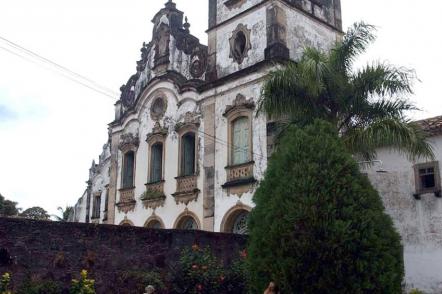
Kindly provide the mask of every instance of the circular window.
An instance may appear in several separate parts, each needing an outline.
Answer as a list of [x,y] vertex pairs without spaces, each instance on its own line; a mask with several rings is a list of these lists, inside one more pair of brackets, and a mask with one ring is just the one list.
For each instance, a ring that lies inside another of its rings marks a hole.
[[158,98],[156,98],[152,104],[151,109],[151,115],[154,120],[158,120],[162,118],[164,116],[167,107],[165,99],[164,99],[160,97]]

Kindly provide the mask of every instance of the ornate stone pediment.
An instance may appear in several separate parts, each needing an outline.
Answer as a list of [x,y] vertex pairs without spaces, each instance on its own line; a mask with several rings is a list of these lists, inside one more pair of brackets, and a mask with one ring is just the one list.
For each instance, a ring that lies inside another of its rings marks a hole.
[[141,54],[141,60],[137,61],[137,73],[138,75],[145,70],[145,69],[147,65],[149,55],[149,51],[151,50],[152,45],[150,44],[143,43],[143,45],[141,49],[140,48]]
[[200,118],[198,114],[190,112],[186,112],[184,116],[184,118],[182,122],[178,122],[175,127],[175,129],[177,132],[184,128],[189,127],[193,129],[198,129],[200,125]]
[[121,94],[120,99],[122,103],[125,108],[129,108],[133,106],[135,101],[135,86],[138,79],[138,75],[134,75],[133,74],[126,84],[121,86],[120,88]]
[[241,94],[238,94],[235,99],[232,105],[227,106],[225,111],[223,115],[226,117],[233,111],[243,109],[254,110],[256,105],[252,98],[251,98],[247,100],[245,96]]
[[161,139],[162,139],[168,135],[168,129],[164,127],[161,126],[159,122],[156,122],[154,127],[152,130],[152,132],[147,135],[146,140],[148,142],[150,142],[157,137],[161,137]]
[[120,136],[119,149],[123,152],[125,152],[129,150],[137,149],[139,145],[140,141],[138,135],[135,135],[131,133],[127,133]]
[[190,74],[191,74],[193,78],[199,78],[205,73],[207,66],[207,49],[203,49],[199,46],[195,46],[193,50],[191,57]]

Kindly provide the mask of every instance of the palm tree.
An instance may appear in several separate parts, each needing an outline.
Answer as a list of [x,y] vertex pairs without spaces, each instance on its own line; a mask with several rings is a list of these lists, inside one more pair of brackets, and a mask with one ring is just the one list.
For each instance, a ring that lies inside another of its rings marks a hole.
[[73,213],[74,208],[71,206],[66,206],[66,207],[64,210],[62,207],[58,207],[57,210],[60,211],[62,216],[61,217],[56,215],[51,215],[57,220],[55,221],[64,222],[70,221],[69,220],[70,215]]
[[375,40],[375,27],[364,23],[356,23],[350,28],[339,42],[327,53],[314,48],[307,48],[299,62],[291,62],[282,68],[270,73],[263,87],[258,112],[264,112],[271,118],[288,118],[288,122],[304,125],[316,119],[326,120],[336,126],[342,139],[350,152],[367,160],[372,160],[376,155],[376,148],[390,147],[406,155],[411,159],[418,157],[433,158],[432,146],[426,140],[426,135],[421,128],[406,117],[405,112],[418,109],[407,100],[407,96],[413,93],[412,86],[415,76],[414,71],[401,67],[395,67],[386,63],[376,62],[355,70],[354,63],[358,56],[366,51],[368,45]]

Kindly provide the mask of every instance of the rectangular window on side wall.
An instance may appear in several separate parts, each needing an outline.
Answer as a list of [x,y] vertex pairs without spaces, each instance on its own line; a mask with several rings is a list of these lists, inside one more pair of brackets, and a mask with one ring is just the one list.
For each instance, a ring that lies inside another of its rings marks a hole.
[[101,196],[95,196],[94,199],[93,210],[93,214],[92,218],[96,218],[95,219],[100,217],[101,201]]
[[435,193],[440,193],[441,187],[441,182],[439,166],[439,162],[431,162],[427,163],[417,164],[414,167],[416,186],[416,194]]

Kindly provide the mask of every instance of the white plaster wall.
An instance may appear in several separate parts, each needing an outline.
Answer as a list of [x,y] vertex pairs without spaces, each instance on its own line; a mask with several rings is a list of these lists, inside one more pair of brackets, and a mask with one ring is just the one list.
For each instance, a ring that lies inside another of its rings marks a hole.
[[[238,94],[242,94],[248,99],[252,98],[256,104],[260,96],[262,81],[258,79],[245,85],[243,84],[251,78],[249,77],[231,84],[224,85],[224,87],[230,89],[216,96],[215,130],[217,140],[215,148],[215,231],[220,231],[223,218],[229,210],[238,204],[246,205],[250,207],[255,207],[252,198],[254,191],[246,193],[241,196],[227,193],[227,190],[221,187],[227,180],[227,174],[225,168],[228,164],[228,154],[229,150],[227,142],[228,138],[228,127],[227,120],[223,115],[227,106],[232,104]],[[262,116],[256,117],[254,113],[252,122],[253,154],[253,160],[255,161],[254,172],[254,176],[258,180],[262,180],[267,163],[267,150],[266,119]],[[259,78],[259,73],[255,75]]]
[[339,37],[339,35],[336,31],[320,22],[295,9],[287,9],[289,6],[281,4],[281,7],[285,10],[287,18],[287,46],[290,51],[290,58],[294,60],[299,60],[306,47],[312,47],[320,49],[326,52],[333,46]]
[[[418,288],[429,293],[442,293],[442,199],[436,197],[432,194],[423,194],[421,200],[417,200],[412,196],[415,192],[414,163],[397,153],[389,150],[379,150],[377,158],[383,162],[382,168],[377,164],[367,171],[371,181],[382,197],[387,213],[391,216],[397,229],[401,236],[404,247],[404,254],[407,289]],[[435,150],[436,160],[442,162],[442,135],[431,139]],[[380,168],[384,169],[388,173],[376,173]],[[421,160],[415,163],[426,162]]]
[[[151,133],[154,126],[154,122],[150,116],[150,108],[153,101],[157,96],[158,90],[166,94],[167,100],[167,110],[163,120],[161,120],[161,125],[168,127],[169,131],[165,144],[165,163],[164,167],[165,171],[164,176],[165,183],[164,188],[166,199],[164,206],[160,207],[155,210],[155,215],[160,218],[168,229],[172,228],[178,216],[184,212],[186,208],[184,204],[176,204],[174,197],[170,195],[176,192],[176,178],[178,175],[178,162],[179,146],[178,137],[174,130],[177,122],[182,121],[186,112],[194,112],[198,110],[195,98],[197,97],[196,93],[188,92],[182,94],[178,94],[173,84],[169,82],[160,82],[146,89],[141,98],[142,102],[138,108],[138,113],[132,117],[127,119],[137,123],[139,127],[137,131],[140,139],[140,144],[137,151],[136,158],[135,187],[135,196],[137,203],[134,211],[125,214],[116,210],[115,224],[119,224],[126,218],[132,222],[137,226],[144,226],[146,220],[152,216],[154,212],[152,209],[146,209],[140,199],[146,189],[145,185],[148,180],[148,169],[149,147],[146,141],[147,134]],[[189,203],[187,207],[190,212],[194,213],[198,216],[199,222],[202,222],[203,211],[202,198],[201,193],[196,202]],[[121,177],[122,155],[119,151],[118,166],[119,166],[117,186],[119,190],[121,186]],[[198,187],[202,192],[202,176],[200,175],[198,179]],[[202,159],[202,152],[199,152],[198,163],[201,171]],[[130,131],[130,123],[118,132],[126,132]],[[117,203],[119,200],[119,194],[117,191]]]
[[218,24],[227,20],[252,7],[258,4],[263,1],[261,0],[246,0],[241,6],[233,8],[228,8],[224,3],[228,0],[218,0],[217,3],[217,24]]
[[[264,51],[267,46],[266,25],[266,7],[262,6],[261,8],[253,11],[253,13],[248,14],[234,20],[218,28],[216,32],[217,72],[218,70],[218,77],[222,77],[250,66],[260,61],[264,60]],[[249,30],[251,30],[250,36],[250,40],[252,48],[248,51],[248,55],[240,65],[230,57],[230,45],[229,40],[233,32],[239,24],[246,25]]]

